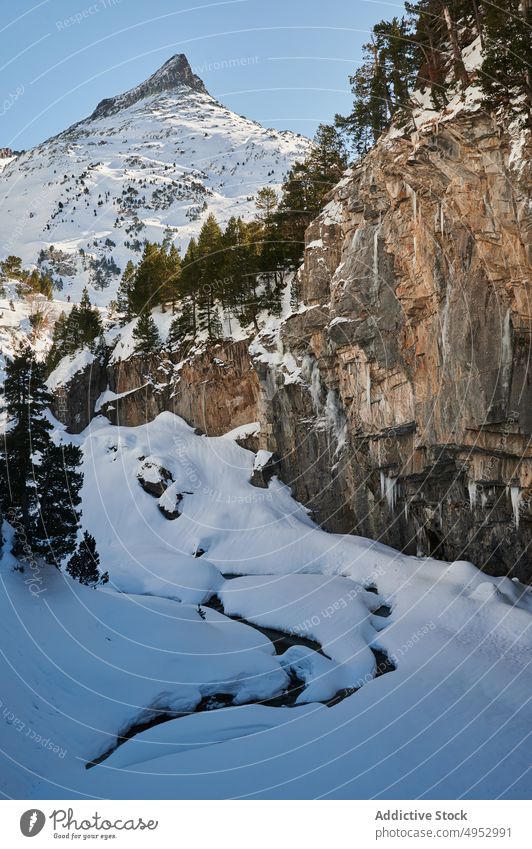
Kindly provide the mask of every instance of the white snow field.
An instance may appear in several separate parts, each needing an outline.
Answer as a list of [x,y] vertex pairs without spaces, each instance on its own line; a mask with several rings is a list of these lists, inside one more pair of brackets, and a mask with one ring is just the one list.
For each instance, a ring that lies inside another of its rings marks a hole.
[[[80,586],[54,567],[44,564],[15,571],[16,562],[5,552],[0,565],[1,699],[0,709],[1,793],[14,798],[527,798],[532,791],[528,738],[531,722],[532,599],[530,590],[508,579],[489,578],[472,565],[408,557],[373,541],[322,532],[276,478],[265,491],[249,484],[255,457],[229,437],[200,437],[179,418],[165,412],[146,426],[118,429],[99,416],[81,436],[68,437],[57,424],[54,438],[75,440],[84,448],[83,526],[94,534],[110,583],[97,589]],[[158,497],[145,490],[163,480],[169,487],[162,498],[167,507],[174,499],[180,515],[169,521],[158,508]],[[257,630],[253,625],[284,632],[290,644],[277,643],[274,632]],[[388,657],[388,671],[377,676],[377,657]],[[296,698],[286,698],[297,677]],[[4,522],[4,537],[9,543],[10,527]]]

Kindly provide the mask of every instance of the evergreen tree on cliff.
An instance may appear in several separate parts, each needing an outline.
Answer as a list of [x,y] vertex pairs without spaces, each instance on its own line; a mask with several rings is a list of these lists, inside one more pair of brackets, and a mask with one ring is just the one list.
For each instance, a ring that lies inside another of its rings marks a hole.
[[354,97],[352,112],[346,117],[336,116],[336,126],[347,137],[357,153],[361,155],[368,151],[387,127],[394,116],[401,109],[409,109],[409,91],[416,71],[415,58],[416,49],[412,37],[412,28],[410,20],[394,18],[391,22],[382,21],[374,27],[371,41],[363,46],[363,63],[349,79]]
[[219,337],[221,328],[220,328],[216,302],[222,291],[223,279],[223,252],[224,248],[221,230],[214,216],[210,214],[203,225],[197,242],[197,317],[200,328],[206,330],[210,339]]
[[[236,313],[244,324],[256,321],[256,316],[262,307],[258,302],[258,275],[261,270],[259,259],[261,234],[261,224],[253,222],[246,224],[241,218],[231,217],[224,232],[222,241],[223,247],[224,306],[228,307]],[[271,197],[268,201],[269,210],[267,215],[271,215]]]
[[102,321],[98,310],[92,306],[86,286],[83,291],[78,310],[79,334],[81,345],[92,345],[95,339],[99,337],[102,331]]
[[144,310],[141,314],[133,331],[132,335],[135,341],[135,352],[147,355],[153,354],[160,350],[161,346],[161,340],[153,318],[151,314],[148,310]]
[[102,335],[103,327],[99,311],[91,304],[87,288],[84,288],[80,304],[73,306],[68,316],[62,311],[54,325],[52,337],[52,344],[46,360],[46,373],[50,374],[63,357],[74,355],[86,345],[95,350],[96,342]]
[[191,302],[183,301],[179,312],[172,321],[170,326],[166,344],[169,351],[175,351],[187,341],[192,339],[194,335],[194,328]]
[[166,270],[162,247],[154,243],[146,242],[140,262],[136,269],[131,283],[128,298],[130,315],[139,315],[145,309],[149,310],[161,303],[162,295],[162,288],[165,282]]
[[80,514],[79,507],[82,481],[80,449],[72,445],[55,446],[50,439],[51,425],[46,417],[46,411],[52,399],[44,380],[44,365],[36,360],[33,351],[27,346],[22,346],[13,360],[7,363],[3,393],[8,415],[8,424],[2,453],[1,498],[3,513],[15,529],[14,554],[41,555],[59,566],[62,558],[74,550]]
[[40,465],[36,469],[36,481],[39,512],[35,533],[35,548],[46,560],[55,562],[58,567],[63,558],[75,550],[81,512],[79,508],[81,501],[80,491],[83,481],[83,475],[81,471],[82,453],[79,447],[69,444],[56,446],[50,443],[43,453]]
[[528,0],[500,0],[495,4],[480,0],[484,19],[484,59],[481,69],[481,84],[484,94],[484,106],[491,110],[496,109],[502,104],[510,106],[517,112],[528,114],[528,123],[531,124],[532,96],[532,3]]
[[299,265],[303,252],[305,230],[322,207],[325,196],[339,180],[347,165],[347,156],[343,142],[338,132],[334,127],[321,124],[314,139],[314,148],[303,162],[296,163],[289,172],[282,188],[282,195],[277,214],[280,238],[284,244],[284,262],[286,268],[295,268]]
[[4,439],[2,455],[1,497],[3,510],[7,518],[16,528],[15,551],[19,552],[26,538],[31,542],[35,533],[38,504],[36,481],[36,465],[50,444],[50,432],[52,427],[45,415],[51,399],[45,383],[45,366],[36,360],[34,353],[28,345],[22,345],[12,360],[7,362],[5,383],[2,390],[8,416],[8,425]]
[[163,254],[162,261],[164,265],[164,280],[161,289],[161,303],[164,310],[166,304],[171,304],[172,313],[175,313],[176,304],[179,294],[179,284],[181,272],[181,258],[178,250],[173,243],[165,243],[163,246]]
[[279,203],[277,194],[271,187],[267,186],[258,191],[256,198],[256,204],[257,212],[254,225],[258,242],[257,249],[258,269],[266,280],[269,288],[272,281],[274,282],[273,291],[276,298],[283,282],[284,270],[282,233],[280,229],[277,213]]
[[46,359],[46,371],[48,375],[54,370],[64,355],[65,352],[68,330],[66,313],[62,311],[55,322],[52,333],[52,344]]
[[67,566],[67,571],[74,579],[87,586],[94,586],[107,583],[109,579],[108,572],[102,574],[99,569],[100,563],[100,559],[96,547],[96,543],[94,537],[85,530],[82,541],[79,544],[78,548],[71,558]]
[[131,300],[135,278],[136,268],[133,262],[129,260],[123,273],[117,293],[117,308],[122,316],[122,323],[127,323],[132,319],[133,315]]
[[185,334],[191,333],[195,337],[197,330],[197,295],[199,270],[198,261],[198,248],[196,239],[193,237],[190,241],[182,262],[178,287],[178,291],[181,302],[181,312],[184,317],[185,310],[189,319]]

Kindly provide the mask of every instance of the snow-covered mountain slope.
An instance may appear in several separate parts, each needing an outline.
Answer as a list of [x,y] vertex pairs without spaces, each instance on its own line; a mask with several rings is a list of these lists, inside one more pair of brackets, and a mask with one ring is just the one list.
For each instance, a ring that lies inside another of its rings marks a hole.
[[137,259],[142,240],[161,241],[170,230],[177,246],[184,247],[210,211],[225,223],[232,214],[250,218],[254,211],[253,195],[265,184],[277,189],[293,162],[304,157],[311,143],[302,136],[270,129],[231,112],[209,95],[200,79],[193,74],[183,54],[173,57],[149,79],[129,92],[102,101],[90,117],[10,162],[0,176],[0,210],[4,224],[1,251],[21,256],[26,264],[36,263],[40,254],[43,265],[64,281],[63,296],[77,300],[83,284],[94,286],[93,301],[104,305],[115,295],[118,279],[117,268],[123,269],[129,258]]
[[15,161],[16,157],[15,155],[0,155],[0,174],[11,162]]
[[[232,797],[529,798],[531,789],[526,740],[530,726],[532,600],[529,589],[507,578],[490,578],[468,563],[408,557],[376,542],[322,532],[275,478],[265,490],[250,485],[255,456],[236,444],[233,437],[200,437],[178,417],[165,413],[138,428],[115,428],[100,418],[74,440],[84,447],[83,524],[93,532],[110,582],[103,588],[89,590],[46,564],[14,572],[15,560],[6,552],[0,564],[1,792],[16,798],[179,798]],[[161,468],[166,469],[166,492],[159,499],[146,490],[161,481]],[[258,632],[249,625],[288,633],[288,648],[269,631]],[[169,521],[158,507],[177,507],[181,515]],[[297,676],[297,697],[286,707],[287,691]],[[323,703],[339,688],[343,697],[329,707]],[[160,710],[175,718],[154,725]],[[378,653],[389,662],[379,673]],[[55,439],[70,438],[57,426]]]
[[[55,300],[49,301],[45,296],[35,293],[26,296],[19,294],[17,281],[9,281],[3,284],[3,290],[0,294],[0,384],[5,379],[5,360],[13,357],[16,351],[21,344],[29,343],[39,358],[43,358],[50,346],[53,326],[62,311],[69,312],[71,305]],[[42,325],[37,333],[32,326],[32,322],[36,314],[42,315]]]

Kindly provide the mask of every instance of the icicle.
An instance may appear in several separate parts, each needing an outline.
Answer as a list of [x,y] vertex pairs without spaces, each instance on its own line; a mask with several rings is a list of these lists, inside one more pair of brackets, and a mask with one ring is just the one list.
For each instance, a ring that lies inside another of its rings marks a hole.
[[468,482],[468,488],[470,505],[470,509],[473,510],[476,505],[477,497],[477,486],[475,482]]
[[503,400],[507,401],[511,383],[513,363],[512,310],[508,309],[504,317],[501,335],[501,345],[499,383],[503,393]]
[[381,229],[381,221],[379,221],[379,225],[375,228],[373,242],[373,282],[374,290],[378,292],[379,286],[379,240]]
[[512,329],[511,320],[511,309],[508,309],[505,316],[502,333],[501,344],[501,357],[503,366],[511,365],[513,358]]
[[327,396],[325,413],[327,418],[336,438],[337,444],[336,454],[345,446],[347,436],[347,423],[344,411],[339,400],[337,393],[333,390],[329,390]]
[[371,412],[371,372],[369,364],[367,364],[366,381],[366,400],[368,408]]
[[440,233],[443,238],[444,234],[444,229],[445,225],[444,218],[444,213],[443,204],[440,204]]
[[517,486],[512,486],[510,489],[510,493],[513,513],[515,524],[517,529],[519,527],[520,511],[520,507],[522,499],[522,490]]
[[448,313],[449,309],[449,293],[447,289],[445,304],[443,308],[442,314],[441,329],[441,340],[442,362],[444,367],[446,362],[447,356],[447,346],[446,342],[447,338]]
[[416,233],[418,212],[418,208],[417,195],[416,191],[412,189],[409,185],[406,185],[407,194],[411,197],[412,201],[413,223],[413,243],[414,265],[417,266],[417,237]]
[[381,471],[380,473],[381,495],[386,501],[390,511],[394,511],[396,503],[397,489],[397,478],[392,478]]
[[317,412],[321,404],[321,383],[319,367],[314,360],[311,373],[310,386],[310,392],[314,408]]
[[415,190],[411,186],[407,185],[407,194],[411,197],[412,201],[413,216],[414,226],[417,222],[417,215],[418,209],[417,194]]
[[393,513],[396,503],[397,490],[396,492],[397,482],[395,478],[389,478],[388,481],[387,502],[390,509]]

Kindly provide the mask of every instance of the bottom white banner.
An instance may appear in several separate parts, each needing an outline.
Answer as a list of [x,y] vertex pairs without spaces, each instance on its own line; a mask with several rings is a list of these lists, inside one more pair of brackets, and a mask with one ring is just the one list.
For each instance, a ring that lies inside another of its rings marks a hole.
[[28,839],[36,838],[35,847],[57,846],[64,842],[128,847],[207,846],[212,844],[217,849],[270,849],[274,847],[301,846],[305,849],[323,849],[330,846],[364,848],[371,845],[415,848],[461,846],[524,849],[531,846],[528,802],[512,801],[431,802],[389,801],[116,801],[9,801],[0,803],[0,829],[3,847],[28,846]]

